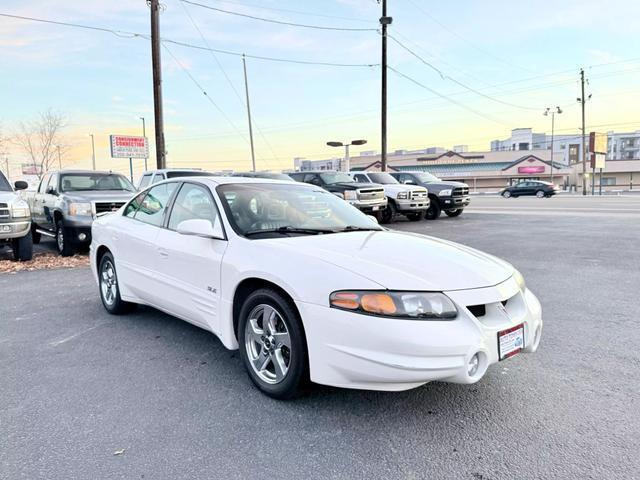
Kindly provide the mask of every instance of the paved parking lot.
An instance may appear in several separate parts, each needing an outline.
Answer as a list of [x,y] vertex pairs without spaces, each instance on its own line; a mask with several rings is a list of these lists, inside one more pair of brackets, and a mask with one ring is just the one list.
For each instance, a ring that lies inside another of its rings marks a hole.
[[459,218],[427,222],[400,222],[394,228],[425,233],[471,245],[507,259],[520,269],[542,302],[546,324],[541,348],[535,355],[521,355],[493,367],[478,385],[466,386],[434,383],[400,394],[350,391],[317,386],[295,402],[279,402],[263,396],[250,383],[235,352],[226,351],[213,335],[146,307],[127,317],[110,317],[104,312],[88,269],[42,271],[0,276],[0,478],[15,479],[163,478],[172,479],[217,478],[451,478],[456,479],[639,478],[640,422],[638,416],[640,392],[640,332],[636,313],[640,283],[640,197],[526,199],[473,198],[473,206]]

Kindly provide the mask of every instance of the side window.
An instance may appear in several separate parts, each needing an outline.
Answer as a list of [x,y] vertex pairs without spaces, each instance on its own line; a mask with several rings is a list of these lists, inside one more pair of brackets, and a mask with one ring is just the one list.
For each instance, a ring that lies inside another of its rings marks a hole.
[[134,219],[156,226],[162,226],[164,217],[165,208],[171,196],[177,185],[175,181],[154,187],[147,191],[146,195],[134,215]]
[[49,173],[42,178],[42,179],[38,188],[38,193],[45,193],[50,177]]
[[143,192],[134,197],[126,207],[123,215],[130,218],[133,218],[136,212],[139,208],[147,192]]
[[199,185],[189,183],[185,183],[180,190],[173,205],[168,224],[168,228],[172,230],[176,230],[179,224],[187,220],[198,219],[209,220],[213,227],[218,219],[218,212],[211,195],[206,188]]
[[144,174],[142,178],[139,185],[139,189],[142,190],[146,188],[150,183],[153,175],[152,173],[148,174]]
[[362,174],[355,174],[354,177],[355,181],[362,183],[369,183],[369,180],[366,175]]
[[56,174],[52,174],[50,178],[46,189],[46,193],[52,192],[53,193],[58,193],[58,175]]

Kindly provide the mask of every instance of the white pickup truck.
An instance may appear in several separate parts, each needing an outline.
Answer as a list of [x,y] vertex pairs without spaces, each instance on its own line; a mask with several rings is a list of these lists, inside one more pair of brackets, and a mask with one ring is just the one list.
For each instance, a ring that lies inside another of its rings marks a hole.
[[430,204],[427,188],[401,184],[387,172],[380,172],[353,171],[348,173],[357,183],[374,183],[382,185],[388,201],[387,207],[382,215],[382,223],[389,223],[399,214],[406,216],[410,221],[418,221],[422,219]]
[[[15,193],[9,182],[0,171],[0,248],[6,245],[11,246],[14,260],[21,261],[27,261],[32,259],[33,244],[32,237],[30,211],[27,202]],[[16,181],[14,186],[16,190],[23,190],[27,188],[27,183],[23,181]]]

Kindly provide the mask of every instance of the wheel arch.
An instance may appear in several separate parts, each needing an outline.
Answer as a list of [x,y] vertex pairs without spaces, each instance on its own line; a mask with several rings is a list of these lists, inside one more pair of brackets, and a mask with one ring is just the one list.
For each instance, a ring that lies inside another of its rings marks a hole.
[[105,245],[101,245],[97,248],[96,253],[95,259],[96,265],[96,271],[99,271],[100,263],[102,259],[103,256],[107,253],[111,253],[110,249],[106,246]]

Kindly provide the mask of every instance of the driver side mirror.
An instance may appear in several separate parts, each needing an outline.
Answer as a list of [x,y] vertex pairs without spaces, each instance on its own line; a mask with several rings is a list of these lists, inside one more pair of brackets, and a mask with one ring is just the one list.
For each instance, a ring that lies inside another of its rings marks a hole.
[[28,183],[25,181],[16,181],[14,184],[15,190],[26,190],[28,187]]
[[212,224],[210,220],[200,219],[190,219],[179,223],[176,230],[179,234],[224,240],[224,232],[219,219],[216,219],[215,225]]
[[405,179],[402,183],[406,185],[416,185],[416,184],[413,180],[407,179],[406,181]]

